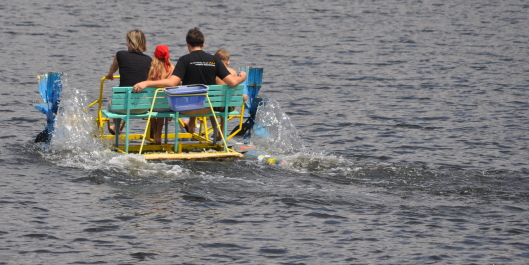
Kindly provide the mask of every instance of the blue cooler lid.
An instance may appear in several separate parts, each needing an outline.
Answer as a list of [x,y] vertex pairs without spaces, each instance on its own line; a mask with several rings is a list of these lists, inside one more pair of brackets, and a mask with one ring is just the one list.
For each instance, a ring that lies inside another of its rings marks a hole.
[[199,85],[188,85],[180,86],[168,87],[164,88],[165,93],[169,95],[193,94],[207,93],[209,88],[205,85],[197,84]]

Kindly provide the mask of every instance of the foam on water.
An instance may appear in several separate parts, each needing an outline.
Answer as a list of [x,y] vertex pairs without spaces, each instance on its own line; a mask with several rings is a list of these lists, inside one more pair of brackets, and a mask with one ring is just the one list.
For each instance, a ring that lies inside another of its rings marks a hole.
[[[397,164],[385,162],[364,160],[358,161],[338,155],[323,149],[316,150],[301,137],[289,117],[282,111],[279,103],[271,98],[261,101],[256,115],[254,131],[252,134],[251,143],[256,146],[258,150],[265,150],[267,154],[288,162],[288,166],[281,167],[284,170],[304,175],[309,174],[316,174],[320,178],[325,179],[330,182],[375,185],[382,187],[402,186],[406,187],[411,186],[424,188],[424,180],[440,175],[450,175],[454,172],[446,172],[426,168],[420,165],[401,163]],[[307,188],[305,187],[297,187],[298,192]],[[339,191],[341,186],[333,187]],[[268,184],[274,186],[273,182]]]
[[331,153],[325,150],[316,150],[304,141],[304,139],[299,135],[295,126],[288,115],[282,111],[279,103],[275,99],[266,98],[261,101],[258,107],[255,120],[254,130],[252,134],[251,143],[256,146],[258,150],[263,150],[268,154],[288,162],[288,169],[303,173],[318,171],[331,175],[338,173],[342,174],[347,174],[362,169],[358,165],[354,165],[353,161]]
[[64,88],[61,98],[60,109],[56,117],[55,130],[49,148],[41,151],[42,155],[49,161],[61,166],[80,168],[91,170],[117,170],[121,171],[127,175],[132,171],[140,171],[142,176],[160,175],[168,177],[172,177],[186,171],[180,167],[173,165],[148,163],[143,156],[134,154],[126,155],[114,152],[109,149],[109,145],[97,136],[99,132],[93,116],[87,111],[88,101],[84,91],[68,86],[66,81],[66,77],[63,77],[63,84]]

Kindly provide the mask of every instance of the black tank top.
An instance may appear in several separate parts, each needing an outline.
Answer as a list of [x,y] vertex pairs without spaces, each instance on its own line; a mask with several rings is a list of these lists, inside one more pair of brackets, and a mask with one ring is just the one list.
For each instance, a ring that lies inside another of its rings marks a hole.
[[137,83],[147,80],[149,71],[151,64],[152,60],[150,56],[146,55],[141,52],[133,51],[118,51],[116,55],[119,67],[120,81],[120,86],[133,86]]

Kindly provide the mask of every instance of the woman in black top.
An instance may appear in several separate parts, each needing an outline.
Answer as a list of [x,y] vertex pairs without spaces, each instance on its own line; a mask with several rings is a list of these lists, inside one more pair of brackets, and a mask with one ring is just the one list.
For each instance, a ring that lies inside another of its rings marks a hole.
[[[145,36],[143,32],[139,30],[132,30],[127,33],[126,38],[127,51],[118,51],[115,56],[112,64],[106,76],[106,79],[114,80],[114,74],[119,68],[120,80],[120,87],[129,86],[134,86],[136,83],[147,80],[150,67],[152,61],[151,57],[143,53],[147,50],[146,45],[147,44]],[[109,126],[109,131],[111,134],[115,134],[115,126],[116,122],[114,119],[114,124]],[[131,114],[145,113],[148,110],[132,110]],[[125,113],[120,111],[109,109],[112,111],[118,113]]]

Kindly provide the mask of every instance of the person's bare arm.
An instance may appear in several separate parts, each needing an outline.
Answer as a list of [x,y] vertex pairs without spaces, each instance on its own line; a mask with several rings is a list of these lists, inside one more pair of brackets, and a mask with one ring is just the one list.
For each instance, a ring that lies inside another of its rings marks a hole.
[[216,85],[226,85],[226,83],[225,83],[218,77],[216,77]]
[[114,80],[114,76],[113,76],[115,72],[119,69],[119,66],[116,55],[115,57],[114,55],[113,63],[112,63],[108,72],[106,76],[105,75],[106,79]]
[[143,81],[138,83],[134,85],[134,92],[141,92],[144,88],[149,87],[171,87],[175,86],[180,85],[181,79],[174,75],[172,75],[166,79],[147,81]]
[[223,79],[221,80],[223,81],[228,85],[232,87],[237,85],[243,82],[246,78],[246,72],[242,71],[240,71],[240,76],[236,76],[231,74],[227,76]]
[[[216,85],[226,85],[226,83],[221,79],[217,76],[216,79]],[[236,70],[235,70],[231,68],[227,67],[228,71],[232,74],[231,75],[237,76],[237,74]]]

